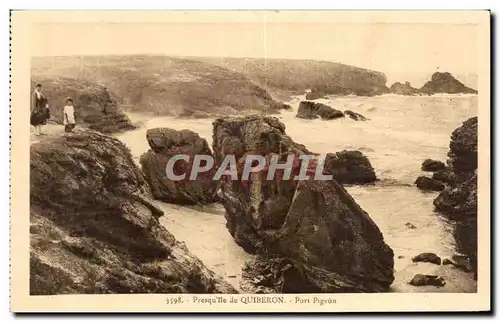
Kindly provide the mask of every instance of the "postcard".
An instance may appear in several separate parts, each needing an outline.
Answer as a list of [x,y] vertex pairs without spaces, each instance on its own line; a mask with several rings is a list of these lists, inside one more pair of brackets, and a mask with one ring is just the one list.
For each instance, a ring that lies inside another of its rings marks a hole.
[[15,11],[11,11],[11,308],[12,312],[397,312],[486,311],[491,310],[490,213],[490,11]]

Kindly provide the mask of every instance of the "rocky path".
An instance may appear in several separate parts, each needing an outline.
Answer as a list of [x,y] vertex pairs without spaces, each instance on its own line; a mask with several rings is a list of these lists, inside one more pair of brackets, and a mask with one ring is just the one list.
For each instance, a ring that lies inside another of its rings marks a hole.
[[30,127],[30,144],[32,144],[45,141],[64,134],[64,126],[59,124],[52,123],[48,123],[43,129],[45,135],[37,135],[36,136],[34,127]]

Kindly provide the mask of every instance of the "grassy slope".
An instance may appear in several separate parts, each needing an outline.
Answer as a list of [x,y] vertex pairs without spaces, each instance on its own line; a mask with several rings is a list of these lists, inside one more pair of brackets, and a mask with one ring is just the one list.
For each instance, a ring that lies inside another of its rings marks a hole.
[[236,71],[246,74],[251,80],[265,88],[275,96],[290,94],[301,94],[308,89],[315,89],[328,92],[328,88],[346,88],[359,95],[376,94],[389,91],[386,87],[386,76],[382,73],[352,66],[326,61],[302,60],[278,59],[236,58],[216,58],[204,57],[202,58],[192,58],[221,66]]
[[32,78],[36,81],[43,79],[65,76],[86,80],[95,81],[107,87],[109,91],[115,95],[118,102],[123,108],[133,111],[142,112],[150,112],[162,115],[178,115],[207,116],[211,114],[232,114],[244,112],[250,109],[254,111],[273,110],[277,104],[265,90],[253,83],[244,75],[218,66],[194,60],[161,56],[75,56],[71,57],[44,57],[34,58],[32,62]]

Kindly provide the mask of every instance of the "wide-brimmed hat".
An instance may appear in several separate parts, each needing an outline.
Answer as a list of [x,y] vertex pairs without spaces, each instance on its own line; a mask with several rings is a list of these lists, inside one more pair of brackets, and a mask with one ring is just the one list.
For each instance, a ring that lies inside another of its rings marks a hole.
[[69,100],[73,102],[73,99],[71,97],[67,97],[65,101],[67,102]]

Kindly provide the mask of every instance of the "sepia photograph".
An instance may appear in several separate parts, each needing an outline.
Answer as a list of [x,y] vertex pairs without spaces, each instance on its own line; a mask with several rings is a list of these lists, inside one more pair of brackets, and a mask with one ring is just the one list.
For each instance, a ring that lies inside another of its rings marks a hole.
[[121,310],[202,311],[368,311],[474,311],[490,309],[490,13],[486,11],[438,12],[302,11],[200,11],[196,12],[30,11],[11,11],[12,112],[12,185],[11,238],[13,311]]

